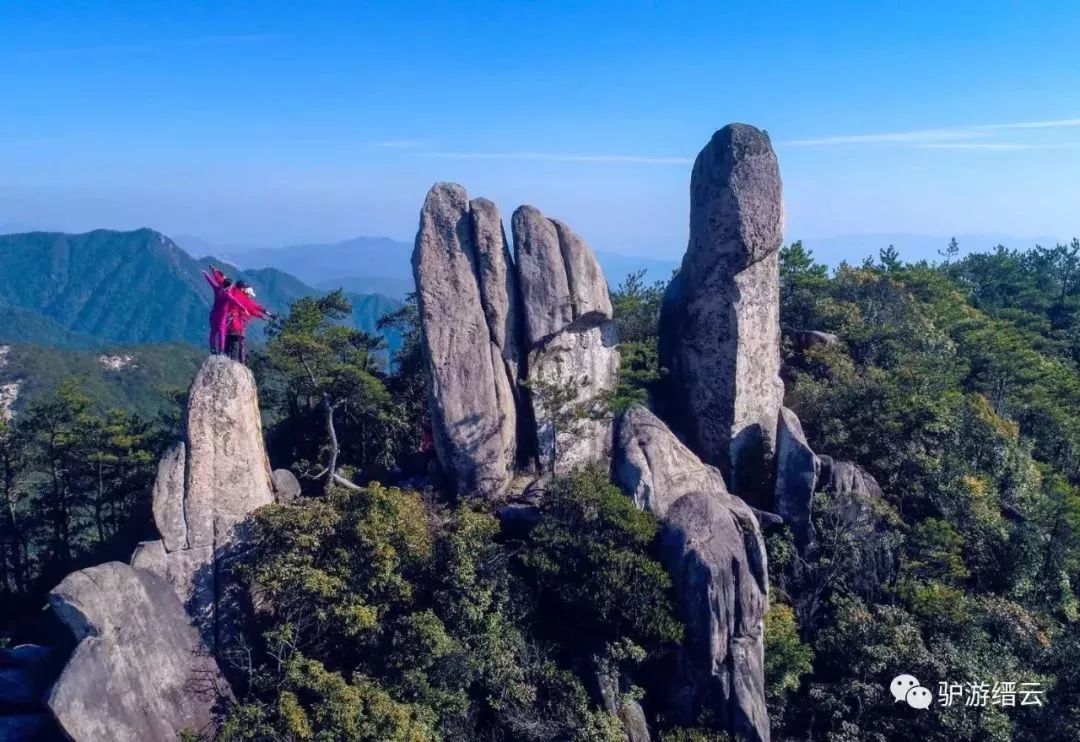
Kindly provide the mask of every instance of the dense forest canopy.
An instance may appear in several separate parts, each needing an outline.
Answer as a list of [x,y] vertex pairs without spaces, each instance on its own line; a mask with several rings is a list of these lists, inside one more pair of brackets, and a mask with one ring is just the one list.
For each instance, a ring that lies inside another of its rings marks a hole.
[[[1052,247],[960,255],[951,244],[937,264],[902,262],[894,251],[830,272],[797,242],[781,251],[781,300],[787,404],[799,414],[815,452],[856,462],[879,481],[883,495],[869,509],[821,496],[814,504],[819,550],[801,555],[784,529],[768,530],[772,608],[766,616],[766,681],[774,740],[1043,740],[1080,738],[1080,267],[1080,242]],[[657,561],[655,518],[640,512],[599,472],[586,470],[550,483],[539,527],[517,533],[501,532],[490,505],[474,501],[447,502],[425,487],[429,461],[422,455],[426,402],[414,301],[381,320],[403,339],[390,371],[377,362],[379,338],[342,326],[349,304],[341,294],[299,300],[254,360],[274,463],[300,462],[308,498],[258,512],[254,545],[240,567],[241,576],[263,589],[260,659],[234,658],[243,687],[221,730],[221,739],[489,740],[620,739],[620,699],[637,699],[664,740],[721,740],[707,717],[695,729],[676,728],[658,712],[663,690],[650,684],[683,634],[669,577]],[[97,408],[77,382],[65,381],[0,427],[0,487],[5,501],[0,546],[0,599],[6,607],[0,640],[23,640],[47,589],[74,567],[125,556],[148,530],[153,465],[173,434],[177,413],[154,420]],[[657,362],[655,333],[664,284],[649,285],[636,273],[611,292],[622,341],[622,374],[609,404],[614,410],[661,395],[666,374]],[[936,693],[939,683],[1039,683],[1044,705],[896,707],[885,688],[899,672],[912,673]],[[837,342],[804,343],[808,330],[835,335]]]

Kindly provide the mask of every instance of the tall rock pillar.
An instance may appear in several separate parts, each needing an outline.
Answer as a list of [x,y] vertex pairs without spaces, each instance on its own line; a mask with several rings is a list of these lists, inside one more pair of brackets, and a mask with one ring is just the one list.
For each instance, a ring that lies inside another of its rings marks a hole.
[[[516,210],[511,221],[524,322],[524,343],[527,350],[527,380],[531,387],[531,412],[536,424],[537,452],[541,470],[562,475],[581,465],[610,459],[612,426],[603,404],[604,395],[616,385],[619,366],[618,336],[606,281],[593,251],[567,224],[545,217],[538,209],[525,205]],[[552,401],[554,397],[571,397]]]
[[660,354],[662,364],[670,370],[667,417],[698,455],[721,470],[731,490],[758,506],[769,504],[778,411],[783,401],[783,385],[780,378],[779,257],[783,225],[782,191],[778,165],[767,134],[749,125],[731,124],[717,131],[697,158],[692,172],[689,245],[680,270],[666,291],[661,311]]
[[423,350],[428,369],[429,394],[433,433],[439,462],[459,494],[498,497],[513,476],[517,452],[517,402],[518,348],[515,276],[496,207],[486,200],[469,201],[465,189],[456,184],[440,183],[432,187],[422,208],[412,261],[419,307]]
[[161,539],[140,544],[132,558],[132,566],[154,572],[173,586],[211,649],[222,651],[236,637],[241,618],[238,605],[244,599],[229,571],[229,562],[243,543],[248,516],[255,510],[274,501],[271,473],[264,443],[255,380],[249,369],[222,356],[208,357],[197,374],[189,392],[185,441],[172,448],[160,462],[153,493],[153,514]]

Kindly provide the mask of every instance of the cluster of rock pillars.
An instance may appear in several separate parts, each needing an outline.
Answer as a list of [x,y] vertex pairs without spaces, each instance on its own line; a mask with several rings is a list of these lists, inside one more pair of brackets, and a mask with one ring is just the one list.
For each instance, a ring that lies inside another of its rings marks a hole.
[[[762,525],[784,521],[803,550],[815,543],[810,511],[815,491],[829,490],[866,498],[880,494],[874,480],[855,465],[814,455],[793,412],[782,406],[778,265],[783,226],[782,190],[777,161],[766,133],[735,123],[717,131],[695,162],[691,181],[690,240],[681,268],[666,290],[660,318],[660,359],[670,374],[657,413],[638,405],[616,417],[582,414],[570,426],[543,389],[563,389],[558,402],[593,411],[617,382],[620,350],[606,280],[592,251],[570,227],[525,205],[511,215],[512,255],[496,205],[453,184],[435,184],[424,201],[413,258],[436,452],[444,485],[459,494],[496,500],[508,516],[531,508],[548,478],[587,464],[603,465],[636,506],[655,515],[662,524],[661,557],[674,582],[687,631],[665,702],[673,718],[689,725],[705,713],[740,739],[768,742],[770,734],[764,694],[763,618],[768,607],[768,579]],[[243,633],[247,599],[229,577],[229,563],[244,546],[246,520],[257,507],[297,497],[300,485],[289,472],[269,470],[254,381],[246,367],[212,356],[199,371],[189,395],[186,436],[160,461],[152,508],[161,539],[140,544],[129,565],[114,562],[74,572],[50,593],[50,608],[72,633],[76,648],[57,675],[48,648],[25,646],[0,652],[0,704],[0,735],[29,735],[56,727],[73,740],[174,740],[181,729],[212,733],[216,714],[231,692],[217,660]],[[628,741],[650,739],[642,709],[607,692],[604,703],[622,719]],[[17,689],[22,703],[4,704],[3,688]]]

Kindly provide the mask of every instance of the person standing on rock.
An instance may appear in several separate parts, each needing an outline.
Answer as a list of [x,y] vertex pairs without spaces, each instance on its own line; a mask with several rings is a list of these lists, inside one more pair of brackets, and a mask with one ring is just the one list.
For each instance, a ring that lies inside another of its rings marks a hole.
[[214,298],[209,318],[210,326],[209,344],[211,354],[216,355],[226,352],[226,339],[228,315],[230,307],[239,306],[231,291],[233,282],[221,271],[211,264],[209,272],[203,270],[203,276],[214,292]]
[[228,309],[226,353],[229,357],[241,363],[246,362],[246,328],[251,319],[271,319],[274,315],[255,301],[255,289],[245,282],[240,281],[228,291],[233,302]]

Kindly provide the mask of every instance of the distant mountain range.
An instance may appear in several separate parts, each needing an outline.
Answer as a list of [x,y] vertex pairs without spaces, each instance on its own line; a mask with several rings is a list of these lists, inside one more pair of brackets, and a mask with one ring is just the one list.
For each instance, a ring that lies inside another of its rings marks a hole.
[[[196,260],[167,237],[148,228],[127,232],[100,230],[82,234],[35,232],[0,236],[0,342],[25,342],[66,347],[95,347],[104,344],[142,344],[168,342],[186,342],[205,347],[207,340],[207,319],[211,294],[200,273],[210,262],[226,263],[219,257]],[[279,314],[298,298],[326,293],[276,268],[254,266],[255,270],[231,271],[234,278],[246,280],[256,289],[260,301]],[[383,295],[348,293],[354,307],[353,325],[372,333],[378,318],[400,306],[400,301]],[[261,323],[253,336],[258,340]]]
[[[247,245],[217,245],[193,236],[178,237],[176,241],[147,228],[128,232],[100,230],[78,235],[42,231],[0,236],[0,342],[30,343],[69,348],[94,348],[109,343],[139,344],[180,341],[204,346],[210,294],[200,275],[201,268],[214,261],[236,266],[235,275],[250,282],[269,308],[282,313],[294,299],[342,287],[354,303],[354,326],[372,333],[379,317],[396,308],[413,287],[410,243],[383,237],[361,237],[337,243],[298,245],[276,248]],[[885,233],[803,240],[819,261],[834,267],[844,260],[856,263],[893,243],[906,260],[936,260],[949,239],[933,236]],[[613,289],[631,272],[644,269],[647,281],[666,280],[679,263],[674,259],[634,256],[598,251],[597,256]],[[1054,238],[1021,238],[1005,235],[958,235],[961,253],[1002,243],[1017,248],[1057,242]],[[253,339],[260,338],[261,327],[255,326]]]
[[[195,236],[176,236],[176,242],[193,254],[213,254],[242,269],[273,268],[289,273],[314,286],[325,289],[341,288],[360,293],[376,293],[401,299],[413,290],[414,284],[411,267],[412,244],[384,237],[360,237],[336,243],[310,244],[279,247],[256,247],[233,245],[216,245]],[[646,281],[666,280],[678,265],[676,260],[633,256],[597,251],[598,259],[612,288],[616,287],[628,274],[640,270],[646,271]]]

